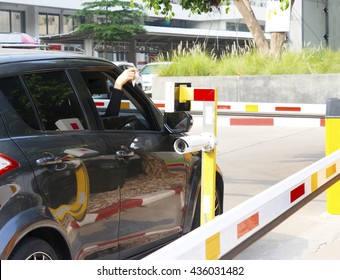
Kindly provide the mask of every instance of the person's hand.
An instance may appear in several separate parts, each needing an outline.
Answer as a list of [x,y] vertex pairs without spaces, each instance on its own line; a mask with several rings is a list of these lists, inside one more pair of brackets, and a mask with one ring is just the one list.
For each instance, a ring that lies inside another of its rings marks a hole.
[[136,68],[129,68],[125,70],[124,70],[118,77],[115,82],[114,87],[117,89],[122,90],[124,84],[128,82],[133,81],[135,78],[136,72],[139,70]]

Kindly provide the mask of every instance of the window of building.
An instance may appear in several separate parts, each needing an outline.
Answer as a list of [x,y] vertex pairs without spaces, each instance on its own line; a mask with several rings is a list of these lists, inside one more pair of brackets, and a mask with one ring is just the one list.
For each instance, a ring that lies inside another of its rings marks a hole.
[[232,22],[227,22],[226,25],[226,30],[229,31],[236,31],[236,23]]
[[75,26],[75,23],[73,18],[69,15],[63,15],[63,28],[62,32],[65,33],[69,33],[73,31]]
[[226,24],[226,30],[229,31],[234,31],[245,32],[249,32],[249,30],[246,24],[244,23],[228,22]]
[[22,12],[11,12],[11,32],[23,32],[23,27],[22,29],[23,21],[23,16]]
[[249,32],[249,30],[246,24],[242,23],[238,23],[238,31],[245,32]]
[[16,11],[10,11],[0,10],[0,32],[10,33],[13,32],[25,32],[25,14],[24,12]]
[[60,17],[59,15],[47,14],[39,14],[39,35],[43,36],[44,35],[55,35],[60,33]]
[[8,11],[0,11],[0,32],[11,32],[10,29],[10,12]]

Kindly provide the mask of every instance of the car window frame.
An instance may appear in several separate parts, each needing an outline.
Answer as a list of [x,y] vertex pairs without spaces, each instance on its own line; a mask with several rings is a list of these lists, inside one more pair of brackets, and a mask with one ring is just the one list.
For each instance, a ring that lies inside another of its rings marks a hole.
[[[148,122],[151,128],[147,130],[137,130],[140,132],[144,131],[149,132],[159,132],[163,130],[162,121],[162,117],[158,114],[161,114],[157,107],[153,106],[150,103],[153,101],[148,100],[143,91],[129,83],[128,83],[123,86],[123,91],[130,96],[129,91],[136,91],[134,96],[131,96],[132,102],[136,106],[137,110],[141,113]],[[108,62],[108,64],[104,65],[86,65],[77,67],[77,72],[72,73],[72,77],[77,84],[76,89],[81,91],[79,94],[80,98],[84,100],[85,103],[88,103],[88,98],[91,97],[92,98],[91,94],[83,78],[81,73],[85,71],[94,72],[103,72],[109,75],[115,80],[122,72],[120,68]],[[93,99],[89,107],[90,113],[94,116],[96,120],[97,128],[101,130],[118,131],[123,131],[121,130],[114,130],[106,129],[103,125],[100,115],[96,106]],[[136,129],[131,131],[137,131]]]

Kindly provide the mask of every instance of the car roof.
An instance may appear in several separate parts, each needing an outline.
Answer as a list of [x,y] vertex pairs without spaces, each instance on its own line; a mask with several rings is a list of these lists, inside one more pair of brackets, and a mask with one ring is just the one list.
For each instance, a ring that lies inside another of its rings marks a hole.
[[123,65],[135,66],[134,65],[134,64],[130,62],[122,61],[111,61],[118,66]]
[[154,75],[154,73],[152,72],[156,71],[154,70],[162,66],[168,66],[173,62],[167,62],[164,61],[160,62],[155,62],[149,63],[145,65],[142,68],[140,72],[143,75]]
[[92,60],[99,60],[108,62],[109,61],[94,57],[87,57],[83,55],[64,52],[59,51],[55,51],[31,49],[26,49],[4,48],[0,48],[0,64],[16,62],[28,61],[35,60],[58,59],[84,58]]
[[164,61],[160,61],[158,62],[152,62],[145,65],[145,66],[152,65],[165,65],[170,64],[173,62]]

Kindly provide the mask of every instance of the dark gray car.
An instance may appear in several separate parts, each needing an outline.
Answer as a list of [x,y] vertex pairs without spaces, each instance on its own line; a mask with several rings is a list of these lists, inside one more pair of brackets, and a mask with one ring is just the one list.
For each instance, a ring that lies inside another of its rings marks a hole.
[[[139,88],[127,83],[124,88],[125,99],[121,101],[119,114],[105,118],[105,110],[97,108],[92,96],[109,93],[108,81],[113,83],[122,70],[107,61],[102,59],[44,51],[14,51],[2,49],[0,54],[0,259],[116,259],[139,258],[188,232],[199,225],[199,205],[201,153],[181,155],[174,151],[173,142],[189,130],[192,124],[192,117],[186,112],[179,112],[162,114]],[[216,214],[221,214],[223,207],[223,187],[222,176],[217,167],[216,182]]]

